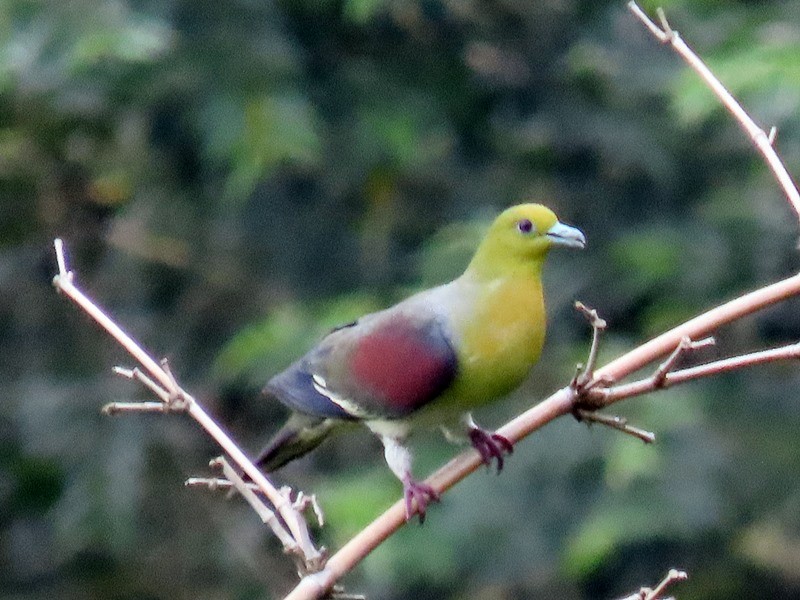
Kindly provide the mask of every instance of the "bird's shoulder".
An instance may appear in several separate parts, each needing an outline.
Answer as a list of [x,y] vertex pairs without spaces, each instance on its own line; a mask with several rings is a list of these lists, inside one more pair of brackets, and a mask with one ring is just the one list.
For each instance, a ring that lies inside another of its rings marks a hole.
[[392,306],[363,316],[335,327],[321,340],[314,350],[325,353],[331,348],[337,348],[341,351],[345,351],[353,344],[357,344],[363,337],[386,328],[402,327],[411,330],[423,331],[435,325],[450,335],[458,305],[464,301],[463,288],[458,279],[449,283],[415,293]]

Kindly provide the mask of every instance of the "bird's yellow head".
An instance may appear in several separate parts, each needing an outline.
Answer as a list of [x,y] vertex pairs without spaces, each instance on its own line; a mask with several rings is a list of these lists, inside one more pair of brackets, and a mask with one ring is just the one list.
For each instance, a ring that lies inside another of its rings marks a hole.
[[506,209],[493,222],[470,263],[468,270],[483,276],[494,276],[518,269],[518,268],[539,270],[550,248],[557,246],[584,249],[586,242],[583,233],[576,228],[561,223],[550,209],[540,204],[521,204]]

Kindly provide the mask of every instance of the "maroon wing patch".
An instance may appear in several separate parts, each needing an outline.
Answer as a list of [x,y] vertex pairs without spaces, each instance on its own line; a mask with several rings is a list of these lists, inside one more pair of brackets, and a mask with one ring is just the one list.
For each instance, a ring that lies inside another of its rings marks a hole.
[[[448,387],[455,377],[457,368],[457,358],[440,324],[435,321],[428,321],[421,326],[401,317],[397,317],[371,332],[360,340],[350,359],[350,371],[359,388],[368,393],[362,402],[375,405],[376,412],[392,417],[402,417],[414,411],[437,397]],[[372,406],[364,406],[369,410]]]

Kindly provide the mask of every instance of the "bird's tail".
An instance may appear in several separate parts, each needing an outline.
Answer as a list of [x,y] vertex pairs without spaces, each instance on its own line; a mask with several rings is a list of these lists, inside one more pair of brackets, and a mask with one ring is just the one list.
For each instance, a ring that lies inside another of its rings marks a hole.
[[299,413],[293,413],[283,427],[277,432],[260,453],[256,460],[256,464],[267,472],[271,472],[278,469],[294,459],[304,455],[314,449],[325,440],[331,431],[336,427],[338,420],[333,419],[316,417]]

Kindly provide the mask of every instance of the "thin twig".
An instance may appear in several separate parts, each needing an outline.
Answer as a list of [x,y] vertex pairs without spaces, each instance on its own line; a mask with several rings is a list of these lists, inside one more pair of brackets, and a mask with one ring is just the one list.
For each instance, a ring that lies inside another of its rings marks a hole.
[[666,43],[670,41],[670,36],[656,25],[642,10],[635,2],[632,1],[628,3],[629,9],[637,16],[647,28],[657,39],[663,43]]
[[709,337],[698,341],[694,341],[687,337],[683,337],[673,353],[664,362],[659,365],[652,377],[653,382],[656,387],[662,386],[668,374],[674,370],[678,362],[684,355],[688,351],[713,345],[715,341],[713,337]]
[[[205,488],[211,491],[223,490],[224,491],[233,489],[233,483],[227,479],[220,477],[190,477],[183,483],[187,487],[198,487]],[[260,489],[253,482],[245,482],[246,486],[254,492],[259,493]]]
[[635,593],[620,599],[621,600],[660,600],[668,587],[677,582],[688,580],[688,574],[684,571],[675,569],[671,569],[662,580],[655,588],[644,587]]
[[303,558],[303,552],[296,541],[283,525],[272,510],[266,506],[258,496],[224,457],[219,457],[209,462],[211,467],[220,468],[225,478],[230,482],[232,486],[248,503],[259,516],[263,523],[267,525],[281,542],[285,552]]
[[584,366],[579,365],[578,370],[571,384],[579,393],[583,393],[600,382],[594,379],[594,373],[597,361],[599,349],[600,334],[607,326],[606,321],[600,317],[597,310],[588,307],[580,301],[575,301],[574,307],[586,317],[592,328],[592,339],[588,359]]
[[655,375],[651,377],[605,389],[599,388],[594,390],[593,394],[600,396],[603,404],[608,404],[628,398],[645,394],[663,388],[748,367],[760,365],[772,362],[800,359],[800,343],[777,348],[760,351],[716,361],[667,373],[659,378]]
[[[298,491],[296,498],[293,503],[295,509],[302,513],[304,513],[310,506],[320,527],[324,526],[325,520],[324,514],[315,494],[306,494],[302,491]],[[286,489],[291,490],[287,485]]]
[[773,146],[775,136],[772,130],[769,134],[758,126],[737,101],[692,49],[684,42],[678,33],[670,27],[662,10],[658,12],[663,28],[658,27],[635,2],[631,1],[628,6],[631,11],[660,42],[670,44],[675,51],[703,80],[737,121],[763,156],[778,181],[795,212],[800,218],[800,193]]
[[165,404],[169,403],[171,396],[169,392],[149,377],[137,367],[130,369],[116,366],[111,370],[116,374],[125,378],[138,381],[142,384],[162,400]]
[[674,583],[687,580],[689,575],[684,571],[675,569],[671,569],[665,577],[650,593],[645,596],[644,600],[658,600],[666,589]]
[[[257,494],[264,494],[257,485],[251,482],[242,480],[242,483],[235,485],[232,481],[225,478],[215,477],[192,477],[187,479],[183,484],[187,487],[200,487],[208,489],[212,491],[222,490],[224,491],[239,490],[242,484],[249,490]],[[302,491],[298,491],[295,499],[292,503],[293,507],[298,511],[302,513],[311,508],[320,527],[324,525],[325,519],[320,505],[315,494],[306,494]],[[291,498],[292,489],[288,486],[285,486],[280,489],[280,493]]]
[[606,426],[637,438],[645,443],[650,444],[655,442],[656,438],[654,433],[632,425],[628,422],[626,418],[614,415],[607,415],[593,410],[581,408],[576,408],[573,414],[581,421],[600,424]]
[[574,391],[575,397],[572,413],[575,419],[588,424],[599,424],[619,431],[637,438],[646,443],[655,443],[655,434],[651,432],[632,425],[623,417],[600,413],[596,410],[602,406],[605,398],[602,392],[613,382],[608,380],[595,377],[595,369],[599,348],[600,333],[607,327],[606,321],[600,317],[597,310],[589,308],[581,302],[576,302],[575,306],[588,320],[592,328],[592,341],[586,366],[578,365],[578,369],[569,386]]
[[[609,397],[616,390],[627,386],[609,387],[609,380],[596,377],[588,370],[583,373],[587,378],[576,377],[570,385],[575,389],[576,401],[572,413],[576,420],[590,424],[595,423],[612,428],[637,438],[646,443],[654,443],[656,438],[654,433],[630,424],[626,418],[614,415],[608,415],[598,412],[597,409],[608,404]],[[682,356],[688,351],[714,344],[713,336],[696,342],[687,337],[683,337],[673,352],[657,368],[652,376],[642,381],[642,385],[633,388],[640,394],[666,386],[666,377],[675,367]],[[594,310],[589,313],[582,304],[578,308],[591,317],[590,321],[593,328],[593,341],[591,354],[597,352],[595,345],[598,329],[593,322],[599,318]],[[604,327],[606,322],[601,320]]]
[[721,326],[800,294],[800,273],[741,296],[699,315],[680,325],[650,340],[604,366],[595,373],[595,377],[604,377],[612,381],[618,381],[665,355],[673,351],[683,337],[695,338],[699,339],[709,335]]
[[131,413],[135,412],[148,413],[166,413],[172,411],[169,404],[162,402],[113,402],[105,405],[101,408],[101,412],[105,415],[115,415],[123,413]]
[[59,273],[59,277],[65,278],[72,281],[73,275],[67,268],[66,263],[64,244],[62,239],[56,238],[54,242]]

